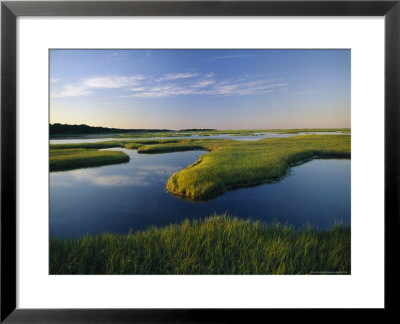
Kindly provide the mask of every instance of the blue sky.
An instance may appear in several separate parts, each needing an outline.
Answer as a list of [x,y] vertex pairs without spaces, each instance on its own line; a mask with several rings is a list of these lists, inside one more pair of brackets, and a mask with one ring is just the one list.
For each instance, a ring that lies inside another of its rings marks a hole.
[[350,50],[111,50],[50,50],[50,122],[122,128],[165,128],[172,129],[195,128],[240,129],[350,127]]

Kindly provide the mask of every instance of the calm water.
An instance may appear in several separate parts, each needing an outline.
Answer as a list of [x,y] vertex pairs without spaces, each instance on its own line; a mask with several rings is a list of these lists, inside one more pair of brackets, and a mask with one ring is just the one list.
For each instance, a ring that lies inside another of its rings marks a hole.
[[130,230],[144,229],[152,225],[161,226],[182,221],[186,218],[192,219],[225,212],[235,216],[268,222],[276,220],[299,226],[310,223],[322,228],[330,227],[335,221],[350,223],[350,160],[316,160],[291,168],[287,176],[279,182],[230,191],[210,201],[204,202],[192,202],[180,199],[166,192],[164,188],[168,178],[173,173],[194,162],[205,151],[194,151],[158,154],[154,155],[138,154],[136,151],[121,149],[130,156],[130,163],[69,171],[50,173],[50,235],[61,238],[79,237],[85,234],[96,234],[104,232],[117,232],[124,233]]

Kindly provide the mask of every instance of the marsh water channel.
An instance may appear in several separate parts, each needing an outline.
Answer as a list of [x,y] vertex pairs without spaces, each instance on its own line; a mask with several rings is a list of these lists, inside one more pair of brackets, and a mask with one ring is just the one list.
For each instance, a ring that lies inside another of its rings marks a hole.
[[295,135],[313,134],[318,135],[330,135],[334,134],[339,135],[343,135],[346,133],[340,132],[302,132],[297,134],[290,134],[268,133],[255,133],[252,135],[230,134],[223,134],[202,136],[198,135],[178,136],[158,137],[140,138],[142,137],[125,138],[107,137],[105,136],[101,137],[97,136],[89,136],[82,138],[67,137],[50,139],[50,144],[94,143],[97,142],[117,140],[119,141],[128,140],[148,140],[171,139],[227,139],[243,141],[254,141],[266,138],[278,138],[287,137]]
[[50,173],[50,236],[63,239],[80,237],[86,234],[115,233],[124,233],[145,229],[152,226],[160,227],[173,223],[178,223],[186,219],[200,219],[211,215],[224,213],[241,218],[256,220],[267,223],[276,221],[293,225],[299,227],[310,224],[320,228],[326,228],[337,222],[350,223],[350,160],[342,159],[316,159],[291,168],[283,179],[274,183],[269,183],[229,191],[211,200],[198,202],[181,199],[165,191],[166,182],[173,173],[195,162],[204,151],[193,151],[156,154],[140,154],[135,150],[116,148],[123,151],[130,156],[130,162],[121,164]]

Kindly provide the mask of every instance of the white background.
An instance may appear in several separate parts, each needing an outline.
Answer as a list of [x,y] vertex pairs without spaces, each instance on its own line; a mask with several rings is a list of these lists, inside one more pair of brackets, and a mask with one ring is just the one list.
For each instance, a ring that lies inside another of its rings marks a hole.
[[[17,221],[18,297],[17,306],[24,308],[85,308],[208,307],[263,307],[383,307],[384,280],[384,203],[384,18],[278,18],[274,17],[242,18],[230,17],[222,18],[60,18],[18,17],[18,210]],[[48,48],[302,48],[350,48],[352,60],[352,172],[352,271],[351,275],[325,276],[267,276],[156,276],[152,275],[114,276],[48,276]]]

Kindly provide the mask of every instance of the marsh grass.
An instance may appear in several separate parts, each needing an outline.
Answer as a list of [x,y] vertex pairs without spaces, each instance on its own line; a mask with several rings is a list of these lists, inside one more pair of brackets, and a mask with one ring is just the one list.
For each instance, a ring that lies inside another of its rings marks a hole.
[[343,133],[347,134],[351,132],[349,128],[317,128],[311,129],[305,128],[303,129],[282,129],[270,130],[272,131],[279,134],[291,134],[308,133],[312,133],[316,132],[317,133],[321,132],[330,133]]
[[117,151],[101,151],[94,149],[87,149],[79,148],[77,149],[64,149],[50,150],[50,171],[59,171],[70,170],[85,167],[92,167],[120,163],[129,162],[129,156],[123,152]]
[[[208,199],[218,195],[230,189],[266,182],[277,181],[285,175],[289,167],[302,161],[311,159],[315,157],[324,158],[350,158],[351,154],[350,136],[342,135],[301,135],[285,138],[269,138],[253,142],[222,140],[200,140],[192,142],[192,149],[202,148],[211,152],[201,155],[195,163],[173,174],[169,179],[166,186],[167,190],[174,194],[196,200]],[[145,146],[139,149],[143,152],[151,151],[153,153],[167,151],[188,149],[189,143],[177,143],[177,144]]]
[[198,143],[187,141],[182,141],[179,143],[159,144],[147,146],[140,146],[138,149],[138,153],[155,154],[174,152],[183,151],[197,150],[201,150],[204,149],[205,143]]
[[129,156],[125,153],[121,151],[107,151],[103,149],[120,147],[130,149],[137,149],[142,146],[163,143],[178,142],[178,140],[144,140],[140,141],[108,141],[92,143],[57,144],[51,144],[49,153],[50,157],[49,161],[50,171],[62,171],[82,168],[102,166],[112,164],[117,164],[127,162],[129,161]]
[[267,225],[247,220],[241,220],[223,215],[215,215],[204,220],[185,221],[180,224],[159,228],[153,227],[146,230],[128,234],[104,234],[62,241],[54,238],[50,239],[50,274],[275,274],[350,273],[350,227],[337,224],[327,230],[319,230],[309,226],[299,229],[277,223]]
[[56,150],[77,149],[102,149],[118,147],[122,147],[122,146],[121,142],[115,141],[101,141],[103,142],[87,143],[82,143],[62,144],[50,144],[50,149],[54,154],[55,150]]

